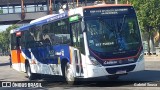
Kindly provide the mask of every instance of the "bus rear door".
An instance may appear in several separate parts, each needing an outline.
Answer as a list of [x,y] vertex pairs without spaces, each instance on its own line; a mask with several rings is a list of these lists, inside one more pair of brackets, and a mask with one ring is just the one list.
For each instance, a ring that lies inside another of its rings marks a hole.
[[[21,67],[22,62],[21,58],[22,60],[21,47],[20,49],[21,45],[20,43],[21,39],[21,32],[18,32],[16,33],[11,34],[11,53],[12,67],[13,68],[16,70],[21,71],[24,71],[24,69],[22,70],[22,65]],[[24,62],[24,57],[23,60]]]

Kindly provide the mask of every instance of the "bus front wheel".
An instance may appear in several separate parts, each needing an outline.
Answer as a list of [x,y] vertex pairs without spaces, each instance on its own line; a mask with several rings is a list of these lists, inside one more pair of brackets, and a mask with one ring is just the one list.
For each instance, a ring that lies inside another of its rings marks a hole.
[[70,67],[69,63],[68,62],[65,66],[65,78],[68,84],[72,85],[75,84],[75,79],[73,71]]

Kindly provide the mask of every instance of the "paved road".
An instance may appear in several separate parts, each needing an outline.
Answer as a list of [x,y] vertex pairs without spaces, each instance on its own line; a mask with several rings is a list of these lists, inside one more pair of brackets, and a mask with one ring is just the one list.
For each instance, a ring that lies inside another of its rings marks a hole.
[[[60,77],[56,77],[48,76],[44,78],[46,79],[37,80],[41,82],[42,82],[43,86],[44,87],[40,89],[45,89],[45,88],[62,90],[66,89],[69,90],[73,89],[80,90],[85,89],[89,90],[93,89],[98,90],[96,89],[104,90],[109,89],[114,90],[118,89],[119,90],[134,90],[132,89],[145,90],[151,89],[156,90],[160,89],[160,57],[154,56],[150,57],[145,57],[145,66],[146,70],[145,71],[130,73],[127,75],[120,77],[120,79],[119,80],[115,82],[116,81],[110,81],[105,77],[101,77],[99,78],[87,79],[94,82],[85,82],[75,85],[77,86],[73,86],[67,85],[67,84],[63,82],[59,82],[61,78]],[[10,57],[5,57],[1,56],[0,59],[0,73],[1,71],[0,77],[0,81],[28,81],[28,79],[24,76],[26,76],[25,73],[16,71],[9,67],[9,63],[8,58]],[[149,83],[153,83],[153,85],[157,84],[159,86],[157,87],[138,87],[139,84],[147,84]],[[109,87],[104,87],[106,86],[111,86]],[[6,89],[8,88],[4,88],[2,89]]]
[[0,73],[1,71],[0,76],[0,81],[22,81],[29,80],[23,76],[25,76],[25,73],[21,72],[19,72],[11,68],[10,69],[9,62],[9,57],[5,56],[0,56]]

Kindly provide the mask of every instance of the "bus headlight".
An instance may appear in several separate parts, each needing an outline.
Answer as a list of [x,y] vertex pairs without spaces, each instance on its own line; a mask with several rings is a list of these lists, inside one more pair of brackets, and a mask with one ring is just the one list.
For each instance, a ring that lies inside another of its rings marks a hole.
[[139,57],[137,61],[138,62],[142,61],[143,59],[144,61],[144,53],[142,52]]
[[101,65],[94,57],[90,56],[89,57],[89,58],[91,62],[91,64],[97,66],[101,66]]

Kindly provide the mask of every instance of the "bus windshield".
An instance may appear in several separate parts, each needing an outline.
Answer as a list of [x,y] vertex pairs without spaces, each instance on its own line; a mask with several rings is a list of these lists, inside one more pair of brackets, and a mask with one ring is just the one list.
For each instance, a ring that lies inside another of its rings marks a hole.
[[89,48],[94,51],[99,52],[113,52],[122,51],[137,50],[139,47],[141,43],[140,33],[137,21],[136,16],[128,15],[116,15],[118,16],[113,16],[109,18],[105,17],[94,17],[86,18],[86,27],[88,43]]

